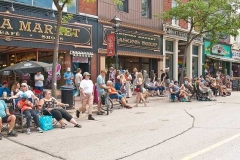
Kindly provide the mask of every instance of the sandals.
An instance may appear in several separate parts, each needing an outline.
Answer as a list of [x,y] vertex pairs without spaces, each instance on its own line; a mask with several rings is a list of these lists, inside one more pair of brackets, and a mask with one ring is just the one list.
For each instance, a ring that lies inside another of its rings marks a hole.
[[83,127],[79,124],[77,124],[73,127],[81,128]]
[[123,106],[127,109],[131,109],[133,108],[128,105],[125,105],[127,106]]

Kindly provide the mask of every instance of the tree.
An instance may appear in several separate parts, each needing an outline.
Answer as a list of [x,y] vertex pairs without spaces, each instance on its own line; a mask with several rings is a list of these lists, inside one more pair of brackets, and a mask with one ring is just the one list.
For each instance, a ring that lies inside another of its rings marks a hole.
[[[62,27],[63,22],[66,23],[67,23],[67,21],[71,19],[72,16],[69,14],[65,16],[63,16],[63,11],[64,7],[68,7],[72,5],[73,4],[73,0],[53,0],[54,3],[57,9],[58,13],[57,18],[57,22],[55,38],[54,43],[54,49],[52,71],[52,94],[55,98],[56,96],[57,85],[56,72],[56,68],[58,61],[58,56],[59,44],[59,40],[60,32],[64,32],[64,27]],[[121,5],[122,4],[121,0],[111,0],[113,3],[117,5]],[[95,0],[84,0],[87,2],[92,3],[90,2],[95,2]]]
[[[211,43],[212,44],[216,43],[220,39],[222,35],[229,35],[234,36],[238,35],[238,31],[240,24],[240,19],[238,11],[240,7],[240,3],[239,0],[191,0],[187,2],[183,2],[180,0],[176,0],[178,5],[173,8],[155,16],[159,19],[166,21],[170,21],[175,18],[183,21],[190,24],[190,28],[187,33],[186,46],[184,50],[183,65],[184,68],[186,62],[186,58],[187,52],[191,43],[198,37],[207,36]],[[183,81],[183,68],[181,71],[181,84]],[[193,32],[197,32],[197,34],[193,34]]]

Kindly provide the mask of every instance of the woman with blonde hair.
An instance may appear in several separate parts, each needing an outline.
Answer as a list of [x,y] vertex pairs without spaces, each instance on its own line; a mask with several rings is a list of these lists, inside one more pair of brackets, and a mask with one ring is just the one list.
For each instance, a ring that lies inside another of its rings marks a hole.
[[20,90],[20,86],[19,82],[15,81],[12,86],[11,88],[11,92],[13,92],[13,95],[10,96],[12,96],[17,94]]
[[141,72],[140,71],[137,75],[137,80],[135,84],[136,84],[137,99],[137,101],[135,107],[138,107],[139,101],[142,100],[142,103],[143,101],[145,107],[147,107],[145,100],[143,97],[143,93],[142,95],[143,91],[143,76]]

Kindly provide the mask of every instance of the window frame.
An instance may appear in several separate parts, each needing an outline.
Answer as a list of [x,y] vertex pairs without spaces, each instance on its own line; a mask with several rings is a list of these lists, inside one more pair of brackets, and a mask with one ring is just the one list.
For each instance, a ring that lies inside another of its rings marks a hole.
[[117,10],[121,12],[129,13],[129,0],[120,0],[122,1],[122,5],[123,5],[125,10],[121,10],[119,5],[117,5]]
[[[172,25],[179,26],[179,19],[175,18],[173,18],[172,21]],[[177,7],[178,5],[176,1],[174,0],[172,0],[171,8]],[[176,5],[173,5],[174,4]]]
[[145,18],[151,19],[152,17],[152,0],[146,0],[148,5],[147,8],[146,14],[147,12],[146,16],[143,16],[143,0],[141,2],[141,15],[144,19]]

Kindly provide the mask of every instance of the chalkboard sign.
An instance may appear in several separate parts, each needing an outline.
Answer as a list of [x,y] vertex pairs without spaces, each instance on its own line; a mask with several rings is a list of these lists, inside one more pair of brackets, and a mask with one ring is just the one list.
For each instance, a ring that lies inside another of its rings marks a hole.
[[238,91],[239,89],[239,80],[232,80],[232,91]]

